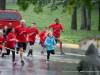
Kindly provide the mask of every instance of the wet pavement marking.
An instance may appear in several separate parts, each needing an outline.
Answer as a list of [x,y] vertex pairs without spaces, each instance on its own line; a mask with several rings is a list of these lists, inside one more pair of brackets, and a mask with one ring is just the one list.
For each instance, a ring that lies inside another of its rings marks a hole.
[[52,61],[56,61],[58,60],[54,60]]
[[67,63],[73,63],[71,62],[67,61],[69,62]]
[[66,62],[64,61],[59,61],[62,62]]

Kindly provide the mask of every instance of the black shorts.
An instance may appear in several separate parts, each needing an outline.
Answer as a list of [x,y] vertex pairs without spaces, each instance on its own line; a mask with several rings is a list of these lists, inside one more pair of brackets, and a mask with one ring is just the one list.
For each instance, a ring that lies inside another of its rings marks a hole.
[[54,50],[49,50],[51,51],[47,51],[47,54],[53,54],[54,56],[55,52]]
[[46,48],[45,43],[42,42],[38,43],[42,45],[41,46]]
[[57,43],[57,38],[60,38],[57,36],[55,36],[55,40]]
[[0,48],[0,49],[2,52],[2,48]]
[[34,45],[34,42],[29,41],[31,42],[29,42],[31,47],[31,45]]
[[26,43],[18,42],[18,46],[19,48],[23,47],[23,50],[26,50]]

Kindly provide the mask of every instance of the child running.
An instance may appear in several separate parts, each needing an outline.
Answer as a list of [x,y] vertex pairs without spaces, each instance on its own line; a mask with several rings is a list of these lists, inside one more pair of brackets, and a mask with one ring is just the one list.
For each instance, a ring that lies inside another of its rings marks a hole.
[[32,23],[32,25],[28,30],[29,39],[28,40],[30,44],[30,48],[28,53],[27,55],[28,57],[31,53],[31,56],[33,56],[33,46],[37,37],[39,34],[39,32],[37,28],[36,27],[36,23]]
[[44,54],[44,52],[43,52],[46,46],[44,45],[46,44],[44,44],[47,37],[47,27],[44,27],[44,31],[43,31],[39,34],[40,40],[39,44],[41,44],[42,48],[43,46],[41,53],[42,54]]
[[45,44],[47,47],[46,46],[47,50],[47,62],[46,60],[47,64],[49,61],[50,53],[54,55],[55,53],[54,48],[56,44],[55,41],[55,37],[53,36],[51,31],[49,31],[47,35],[48,36],[45,42]]
[[0,31],[0,56],[2,52],[2,45],[5,41],[5,37],[3,35],[3,31]]
[[[10,49],[8,49],[7,48],[7,53],[2,53],[2,57],[4,57],[4,55],[9,55],[10,54],[10,50],[11,49],[13,50],[15,50],[15,40],[17,42],[19,41],[15,39],[14,30],[14,28],[8,28],[7,31],[6,35],[7,33],[7,38],[6,47]],[[15,51],[12,51],[12,57],[13,65],[15,65],[16,64],[15,59]]]

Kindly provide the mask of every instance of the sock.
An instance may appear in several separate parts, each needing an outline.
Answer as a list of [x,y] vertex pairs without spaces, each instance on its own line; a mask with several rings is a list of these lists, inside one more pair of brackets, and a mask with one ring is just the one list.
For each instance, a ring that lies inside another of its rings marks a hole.
[[30,51],[29,49],[28,55],[30,55]]
[[33,55],[33,50],[31,48],[30,51],[31,55]]

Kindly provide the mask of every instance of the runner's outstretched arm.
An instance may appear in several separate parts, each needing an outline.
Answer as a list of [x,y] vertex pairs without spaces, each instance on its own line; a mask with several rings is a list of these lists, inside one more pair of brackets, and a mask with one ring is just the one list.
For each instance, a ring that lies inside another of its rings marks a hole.
[[51,27],[48,27],[49,31],[51,31],[50,28]]

